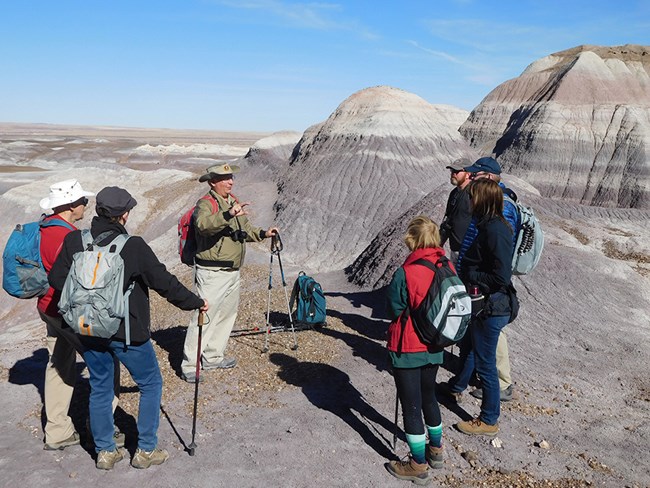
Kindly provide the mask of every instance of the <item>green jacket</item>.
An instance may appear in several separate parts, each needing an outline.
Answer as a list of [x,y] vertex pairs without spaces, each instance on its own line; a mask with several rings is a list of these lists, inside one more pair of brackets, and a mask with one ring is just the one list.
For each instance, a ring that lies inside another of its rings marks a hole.
[[258,242],[264,239],[265,233],[263,229],[257,227],[253,227],[246,216],[230,217],[229,210],[237,201],[233,194],[224,199],[211,189],[208,195],[215,200],[203,198],[198,201],[194,212],[194,217],[197,245],[196,263],[203,266],[233,269],[238,269],[243,265],[245,254],[245,242],[234,239],[233,232],[241,229],[247,233],[246,242]]

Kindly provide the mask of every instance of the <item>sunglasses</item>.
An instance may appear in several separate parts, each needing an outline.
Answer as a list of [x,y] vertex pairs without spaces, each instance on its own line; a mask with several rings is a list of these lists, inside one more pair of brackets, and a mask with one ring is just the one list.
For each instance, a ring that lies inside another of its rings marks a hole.
[[71,204],[72,207],[76,207],[81,205],[86,206],[88,205],[89,201],[87,197],[82,197],[82,198],[76,201]]

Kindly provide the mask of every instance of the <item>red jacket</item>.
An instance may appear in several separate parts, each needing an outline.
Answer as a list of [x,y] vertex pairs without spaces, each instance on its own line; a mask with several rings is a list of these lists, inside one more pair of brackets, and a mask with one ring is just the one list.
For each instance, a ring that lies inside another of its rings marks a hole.
[[[426,248],[413,251],[407,258],[401,268],[396,271],[388,290],[389,310],[392,321],[389,327],[387,347],[389,351],[398,352],[400,340],[402,336],[402,315],[408,303],[411,308],[417,307],[423,300],[430,286],[434,276],[434,272],[424,266],[411,263],[419,259],[425,259],[433,263],[446,254],[442,248]],[[409,316],[404,329],[401,351],[405,353],[424,352],[428,350],[428,346],[422,343],[414,329]]]
[[[58,255],[62,248],[64,238],[71,230],[62,226],[55,225],[41,228],[41,235],[40,252],[45,271],[49,273]],[[38,298],[37,305],[38,310],[49,316],[55,317],[59,317],[58,307],[58,303],[60,296],[60,291],[57,291],[51,286],[45,295]],[[59,215],[53,215],[46,218],[46,220],[56,219],[63,220]],[[74,225],[69,223],[73,229],[77,229]]]

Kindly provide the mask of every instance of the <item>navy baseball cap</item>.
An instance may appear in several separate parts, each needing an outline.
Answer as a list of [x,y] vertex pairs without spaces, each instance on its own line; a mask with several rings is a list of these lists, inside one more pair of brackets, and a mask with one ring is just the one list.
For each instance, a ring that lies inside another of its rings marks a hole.
[[463,168],[465,172],[474,173],[484,172],[498,175],[502,172],[499,164],[494,158],[490,157],[482,157],[476,161],[470,166]]

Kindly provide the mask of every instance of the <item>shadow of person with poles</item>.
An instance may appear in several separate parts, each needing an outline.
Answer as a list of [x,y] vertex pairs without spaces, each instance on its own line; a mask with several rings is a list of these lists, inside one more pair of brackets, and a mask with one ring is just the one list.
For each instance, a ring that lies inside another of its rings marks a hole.
[[[314,406],[337,415],[361,436],[363,440],[381,456],[390,459],[396,459],[389,447],[390,443],[388,438],[395,428],[393,423],[380,414],[370,405],[359,391],[351,384],[349,376],[341,370],[326,364],[310,362],[302,362],[293,357],[280,353],[273,353],[269,357],[272,363],[280,366],[279,377],[287,383],[300,387],[307,398]],[[384,431],[377,429],[376,425],[383,427]]]

